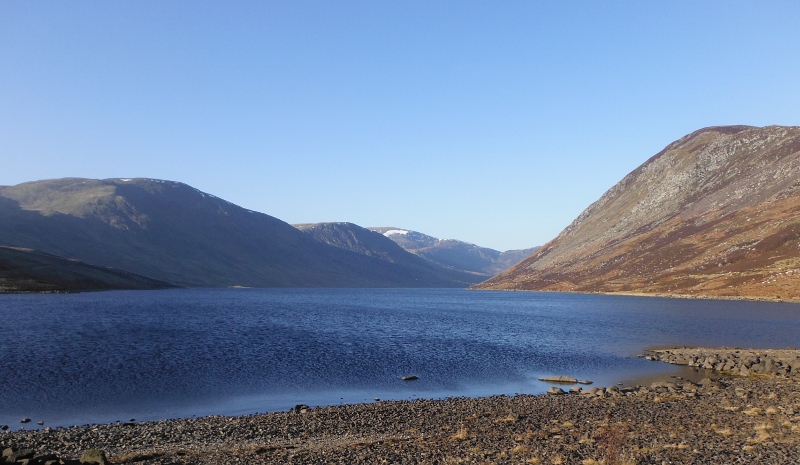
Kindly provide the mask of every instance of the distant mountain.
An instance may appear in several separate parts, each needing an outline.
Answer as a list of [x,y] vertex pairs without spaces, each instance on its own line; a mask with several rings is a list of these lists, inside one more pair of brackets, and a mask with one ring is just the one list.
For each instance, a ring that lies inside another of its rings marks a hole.
[[118,289],[147,290],[174,287],[167,283],[115,269],[99,267],[73,260],[69,260],[29,249],[23,249],[0,246],[0,293],[33,292],[70,292]]
[[537,247],[520,250],[513,250],[502,252],[492,249],[453,239],[439,239],[419,232],[393,227],[375,227],[369,229],[382,234],[395,242],[404,249],[437,264],[450,268],[479,274],[487,278],[496,275],[522,260],[539,248]]
[[68,178],[33,182],[0,188],[0,245],[28,248],[104,267],[110,267],[182,286],[201,287],[247,286],[256,287],[466,287],[468,282],[452,279],[433,272],[404,268],[378,258],[326,244],[271,216],[245,209],[179,182],[145,179],[112,179],[100,180]]
[[445,284],[452,282],[456,282],[468,285],[483,281],[485,277],[478,273],[452,269],[424,259],[405,250],[392,240],[379,233],[351,223],[342,222],[338,223],[323,223],[294,225],[299,229],[312,237],[319,242],[351,252],[389,263],[401,272],[402,276],[413,276],[431,283],[439,282]]
[[517,289],[592,292],[613,292],[699,296],[800,299],[800,127],[769,127],[727,126],[702,129],[675,141],[628,175],[583,212],[572,224],[534,254],[506,272],[478,286],[483,289]]

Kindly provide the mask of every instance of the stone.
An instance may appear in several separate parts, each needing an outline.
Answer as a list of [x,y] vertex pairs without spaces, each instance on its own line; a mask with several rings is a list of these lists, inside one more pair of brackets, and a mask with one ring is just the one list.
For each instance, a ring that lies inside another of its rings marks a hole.
[[553,386],[548,389],[547,394],[552,395],[564,395],[565,393],[562,388],[557,387]]
[[583,388],[579,386],[575,386],[570,388],[569,392],[575,394],[573,393],[578,393],[578,394],[582,392]]
[[589,385],[593,384],[593,381],[589,380],[580,380],[576,383],[584,385]]
[[26,424],[32,421],[31,420],[30,418],[25,418],[21,420],[20,423]]
[[90,449],[83,452],[80,458],[80,463],[87,464],[108,465],[108,463],[105,452],[101,450],[97,449]]
[[7,447],[9,448],[4,449],[2,453],[2,457],[6,458],[7,457],[16,451],[15,450],[15,449],[11,447]]
[[540,381],[549,382],[565,383],[574,384],[579,381],[575,378],[564,376],[554,376],[548,377],[539,378]]
[[18,462],[25,459],[31,459],[34,455],[34,451],[30,449],[25,449],[19,451],[13,452],[6,456],[6,461],[11,463]]
[[4,424],[0,426],[0,430],[6,431],[7,429],[8,431],[9,426]]
[[403,376],[401,379],[404,381],[414,381],[420,379],[416,376],[412,375],[407,375],[409,376]]

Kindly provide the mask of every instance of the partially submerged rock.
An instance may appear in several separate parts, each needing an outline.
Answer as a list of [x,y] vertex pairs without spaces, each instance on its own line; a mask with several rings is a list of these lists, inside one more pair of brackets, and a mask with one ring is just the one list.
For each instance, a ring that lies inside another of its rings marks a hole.
[[552,376],[548,377],[539,378],[540,381],[560,383],[570,384],[574,384],[578,383],[578,379],[566,376]]

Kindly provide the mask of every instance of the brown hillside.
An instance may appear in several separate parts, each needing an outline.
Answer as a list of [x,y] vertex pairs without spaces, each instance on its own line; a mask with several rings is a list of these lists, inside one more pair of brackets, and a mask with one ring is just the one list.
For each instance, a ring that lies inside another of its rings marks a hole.
[[610,292],[722,297],[800,299],[800,127],[763,127],[732,126],[708,128],[694,132],[671,144],[628,175],[587,209],[557,237],[528,258],[506,272],[476,287],[485,289],[512,289],[587,292]]

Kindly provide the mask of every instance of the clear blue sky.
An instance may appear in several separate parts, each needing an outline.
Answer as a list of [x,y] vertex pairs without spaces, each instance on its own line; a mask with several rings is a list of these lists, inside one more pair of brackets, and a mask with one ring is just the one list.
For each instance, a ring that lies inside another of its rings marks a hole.
[[800,2],[678,1],[575,2],[503,1],[256,1],[252,2],[146,1],[6,1],[0,2],[0,186],[55,177],[147,177],[181,181],[235,203],[291,222],[350,221],[365,226],[397,226],[504,250],[541,245],[552,238],[607,189],[670,142],[694,130],[715,124],[800,125]]

